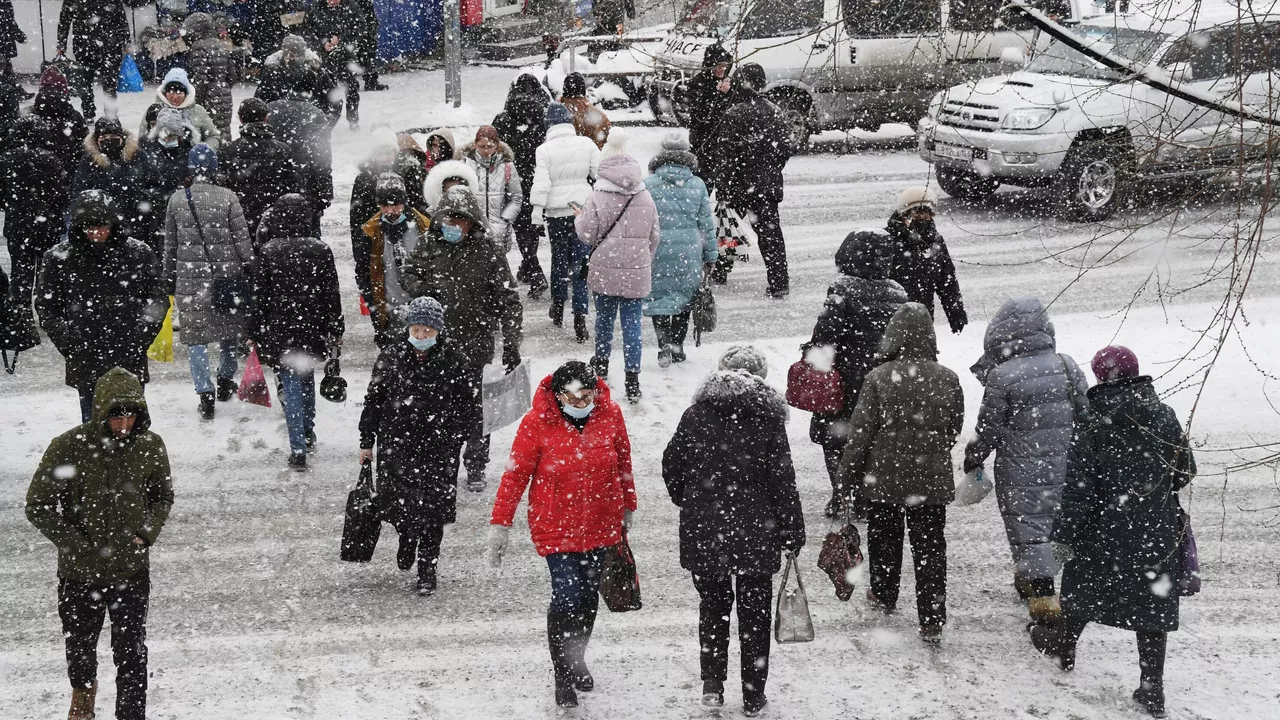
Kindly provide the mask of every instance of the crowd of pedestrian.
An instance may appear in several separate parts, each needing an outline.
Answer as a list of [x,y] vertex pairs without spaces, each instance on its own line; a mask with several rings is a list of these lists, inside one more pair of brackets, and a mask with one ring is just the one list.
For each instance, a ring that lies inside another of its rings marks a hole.
[[[653,318],[660,368],[683,361],[695,294],[725,280],[733,259],[718,246],[728,215],[748,223],[766,268],[768,297],[785,301],[790,287],[779,209],[790,145],[782,115],[762,94],[764,71],[713,46],[691,88],[693,105],[707,112],[689,134],[668,135],[645,171],[621,130],[589,102],[581,76],[566,77],[559,101],[531,74],[517,76],[501,114],[459,143],[460,129],[378,130],[352,186],[349,222],[356,281],[379,348],[359,421],[360,461],[376,467],[375,512],[398,532],[397,566],[417,571],[416,592],[434,594],[445,526],[455,522],[460,475],[471,493],[486,490],[491,449],[481,401],[487,365],[512,374],[520,365],[525,304],[550,290],[549,317],[559,327],[569,302],[577,345],[595,339],[589,360],[567,362],[537,384],[501,474],[490,521],[489,560],[501,564],[516,509],[527,493],[530,532],[552,580],[547,629],[557,705],[571,707],[596,685],[586,663],[607,550],[623,541],[638,506],[625,415],[608,384],[615,320],[621,325],[625,401],[641,400],[642,317]],[[66,361],[66,384],[78,390],[83,424],[52,441],[30,485],[26,514],[59,551],[59,594],[75,720],[93,717],[97,637],[107,612],[112,618],[120,719],[145,717],[148,557],[174,502],[167,453],[147,411],[148,351],[170,312],[176,314],[202,419],[237,394],[238,356],[249,349],[275,374],[288,430],[290,468],[302,471],[315,444],[316,370],[337,378],[345,329],[334,254],[320,236],[320,218],[334,197],[330,131],[338,116],[333,83],[344,84],[347,119],[357,120],[358,10],[346,0],[325,0],[300,36],[285,36],[256,93],[238,106],[239,137],[232,138],[229,68],[211,47],[188,72],[170,70],[135,136],[114,116],[87,124],[69,104],[65,77],[46,71],[35,107],[0,140],[0,196],[12,264],[0,327],[0,348],[22,351],[41,341],[36,322]],[[1040,300],[1021,296],[1007,301],[988,325],[974,373],[985,389],[974,438],[964,450],[963,472],[976,472],[995,453],[994,486],[1014,560],[1014,586],[1028,604],[1032,645],[1070,670],[1081,631],[1093,621],[1137,631],[1143,681],[1134,699],[1162,715],[1166,633],[1177,629],[1178,593],[1158,592],[1152,580],[1180,581],[1178,492],[1195,474],[1194,460],[1180,426],[1128,349],[1110,346],[1093,357],[1094,388],[1071,357],[1057,353],[1053,323]],[[939,644],[947,621],[946,507],[955,499],[954,449],[964,422],[964,397],[957,374],[940,363],[933,319],[936,296],[954,333],[968,324],[954,265],[933,220],[938,202],[927,188],[907,188],[883,230],[851,232],[834,256],[837,272],[801,360],[816,373],[836,373],[839,403],[811,415],[809,438],[821,448],[833,493],[823,512],[866,520],[871,606],[896,613],[904,543],[911,543],[920,638]],[[731,608],[738,606],[743,710],[753,716],[766,707],[773,583],[782,555],[803,549],[807,534],[787,437],[788,400],[766,382],[767,362],[756,349],[735,345],[695,394],[662,455],[662,477],[680,516],[680,560],[700,598],[699,638],[704,705],[724,705]],[[549,279],[536,258],[544,229],[552,255]],[[523,260],[514,274],[506,258],[513,240]]]

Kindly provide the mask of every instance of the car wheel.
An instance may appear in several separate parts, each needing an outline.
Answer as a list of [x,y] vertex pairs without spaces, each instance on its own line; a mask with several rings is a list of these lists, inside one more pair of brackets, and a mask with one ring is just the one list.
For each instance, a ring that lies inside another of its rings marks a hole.
[[973,171],[956,169],[935,165],[935,174],[939,187],[950,196],[961,200],[978,202],[984,201],[994,194],[999,186],[999,182],[989,177],[985,177]]
[[810,146],[810,140],[813,132],[810,120],[810,113],[812,105],[811,99],[802,94],[792,92],[784,94],[776,93],[767,96],[783,113],[789,132],[789,140],[793,154],[799,154],[807,151]]
[[1071,148],[1054,182],[1055,196],[1064,202],[1059,208],[1061,215],[1068,219],[1090,222],[1102,220],[1111,216],[1122,199],[1125,191],[1127,168],[1124,151],[1115,145],[1099,141],[1089,141]]

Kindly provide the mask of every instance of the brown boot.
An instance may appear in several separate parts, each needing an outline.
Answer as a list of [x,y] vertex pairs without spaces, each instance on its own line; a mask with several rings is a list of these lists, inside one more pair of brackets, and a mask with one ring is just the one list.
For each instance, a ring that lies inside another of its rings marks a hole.
[[68,720],[94,720],[95,712],[96,684],[86,689],[73,688],[71,704]]
[[1055,625],[1061,618],[1061,607],[1057,595],[1043,597],[1032,597],[1027,600],[1030,617],[1036,623],[1042,625]]

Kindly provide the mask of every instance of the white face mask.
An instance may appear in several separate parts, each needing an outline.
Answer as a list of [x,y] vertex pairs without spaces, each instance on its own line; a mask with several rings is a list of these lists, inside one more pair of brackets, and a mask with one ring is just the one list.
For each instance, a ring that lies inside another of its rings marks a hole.
[[572,405],[561,402],[561,407],[566,414],[575,419],[584,419],[588,417],[594,409],[595,405],[594,401],[581,408],[576,407]]

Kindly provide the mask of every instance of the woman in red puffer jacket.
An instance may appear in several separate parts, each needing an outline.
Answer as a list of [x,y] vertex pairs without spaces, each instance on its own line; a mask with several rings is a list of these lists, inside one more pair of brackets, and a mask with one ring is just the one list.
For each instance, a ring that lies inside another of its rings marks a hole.
[[570,360],[541,382],[514,440],[507,471],[503,475],[492,512],[489,542],[490,564],[498,566],[507,546],[509,530],[521,498],[529,487],[529,525],[537,552],[547,560],[552,580],[552,599],[548,614],[548,638],[555,676],[555,700],[560,707],[576,707],[576,690],[593,690],[593,680],[585,665],[585,653],[597,614],[599,581],[605,549],[620,542],[637,503],[631,469],[630,444],[620,407],[611,399],[608,387],[582,362]]

